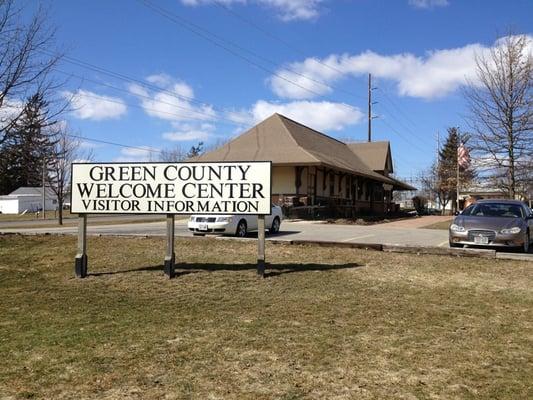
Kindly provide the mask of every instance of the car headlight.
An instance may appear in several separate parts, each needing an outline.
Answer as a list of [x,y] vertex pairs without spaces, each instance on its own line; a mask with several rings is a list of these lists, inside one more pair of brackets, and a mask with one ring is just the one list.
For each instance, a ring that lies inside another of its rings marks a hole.
[[520,227],[514,227],[512,228],[506,229],[502,229],[501,232],[503,234],[515,234],[520,233],[521,229]]
[[224,222],[231,223],[232,221],[232,217],[217,217],[217,222]]
[[465,232],[465,228],[456,224],[452,224],[449,229],[455,232]]

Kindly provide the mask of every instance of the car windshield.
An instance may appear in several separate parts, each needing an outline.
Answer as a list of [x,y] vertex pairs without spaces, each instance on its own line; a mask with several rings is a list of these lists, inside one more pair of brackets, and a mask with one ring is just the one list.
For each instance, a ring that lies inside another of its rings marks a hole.
[[462,215],[470,216],[489,217],[503,217],[518,218],[522,218],[523,216],[522,208],[518,205],[514,204],[502,203],[478,203],[468,207],[463,211]]

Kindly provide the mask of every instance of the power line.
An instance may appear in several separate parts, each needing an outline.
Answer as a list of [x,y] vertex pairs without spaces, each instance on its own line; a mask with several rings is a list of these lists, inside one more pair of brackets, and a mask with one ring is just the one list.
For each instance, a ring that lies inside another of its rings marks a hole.
[[381,123],[382,122],[392,130],[399,136],[412,146],[424,153],[428,152],[426,151],[428,150],[424,149],[417,144],[417,143],[412,141],[399,132],[399,131],[388,123],[385,119],[381,119]]
[[[149,87],[153,90],[159,90],[175,97],[207,106],[215,108],[196,99],[186,96],[179,95],[174,92],[168,90],[144,81],[91,64],[71,57],[65,56],[65,60],[76,65],[120,79],[127,81],[135,82],[145,87]],[[307,91],[321,96],[321,94],[317,93],[270,70],[244,56],[221,44],[216,42],[185,25],[185,27],[205,39],[218,46],[223,48],[235,56],[241,58],[255,66]],[[180,23],[175,20],[175,15],[171,15],[163,9],[157,10],[157,7],[145,0],[144,5],[166,18],[176,23]],[[189,116],[185,116],[177,114],[148,108],[126,103],[131,106],[154,112],[172,115],[182,118],[193,119]],[[116,90],[126,91],[125,90],[94,81],[95,83],[110,87]],[[236,121],[225,119],[233,124],[243,126]],[[398,133],[402,139],[410,142],[397,131],[391,127],[394,131]],[[344,103],[348,107],[359,111],[359,109],[348,104]],[[115,103],[124,104],[122,101],[117,101],[107,100]],[[101,99],[95,96],[86,95],[86,97],[91,97],[97,99]],[[166,103],[178,108],[180,107],[170,103]],[[204,117],[197,120],[205,121]],[[241,46],[233,45],[244,50]],[[151,101],[159,101],[154,99],[150,98]],[[202,114],[188,109],[186,110]],[[209,117],[213,120],[213,115]],[[205,30],[195,25],[200,29]]]
[[[233,10],[228,6],[217,0],[214,3],[229,14],[244,22],[262,33],[266,36],[279,42],[289,49],[300,54],[310,60],[340,74],[344,75],[346,72],[339,69],[318,59],[310,58],[302,51],[295,46],[276,35],[272,34],[272,33],[256,23]],[[382,87],[382,91],[385,96],[385,99],[406,119],[414,126],[417,125],[396,103],[389,95],[386,89]],[[388,113],[407,130],[413,133],[410,129],[397,118],[387,109]],[[369,139],[370,137],[370,129],[372,116],[370,110],[368,115],[369,121]],[[372,103],[369,104],[369,111],[371,108]],[[371,95],[369,93],[369,99],[371,99]],[[373,89],[374,88],[370,88],[369,91]]]
[[[265,35],[281,43],[286,47],[291,50],[305,57],[309,57],[306,54],[295,46],[276,35],[272,34],[271,32],[249,19],[245,17],[233,10],[228,6],[217,0],[215,0],[214,3],[225,11],[261,32]],[[318,59],[309,58],[314,62],[323,66],[331,70],[344,75],[346,71],[343,71]]]
[[[259,54],[223,38],[198,25],[191,22],[159,6],[155,5],[148,0],[138,0],[141,4],[170,21],[181,26],[200,37],[221,48],[233,55],[262,70],[297,87],[317,96],[322,96],[323,94],[316,91],[291,80],[275,71],[272,70],[230,48],[227,44],[256,57],[277,67],[277,63]],[[331,85],[285,67],[286,70],[318,84],[323,85],[331,90],[335,89]],[[362,98],[362,97],[341,89],[337,89],[355,97]]]
[[[137,83],[144,87],[154,90],[162,92],[179,99],[188,101],[192,103],[199,104],[205,107],[210,107],[214,110],[218,110],[224,112],[228,112],[205,102],[188,96],[181,95],[162,87],[109,69],[69,56],[63,56],[64,60],[74,65],[110,76],[124,81]],[[181,118],[194,119],[187,116],[147,108],[127,103],[127,105],[142,109],[174,116]],[[113,89],[131,94],[132,93],[124,89],[85,78],[82,78],[78,76],[78,78],[87,80],[100,85],[109,87]],[[136,96],[148,98],[152,101],[170,105],[180,109],[180,105],[176,105],[137,94]],[[243,124],[230,119],[218,117],[219,120],[223,120],[238,126],[243,126]],[[311,90],[281,76],[279,77],[305,90]],[[347,103],[342,103],[355,111],[359,109]],[[276,73],[261,66],[258,67],[272,74],[277,75]],[[185,109],[200,115],[208,115],[195,110]],[[159,14],[173,21],[171,16],[165,15],[155,10]],[[207,119],[213,120],[218,120],[210,114]],[[228,49],[235,56],[240,57],[240,55]],[[196,120],[205,121],[206,119],[202,118],[196,118]],[[50,56],[50,52],[42,51]],[[112,101],[113,102],[122,104],[122,102]],[[211,42],[210,38],[204,38]],[[151,7],[147,3],[146,7]],[[218,43],[212,42],[218,46]],[[312,92],[318,95],[320,93]]]
[[123,105],[128,105],[128,106],[157,113],[163,114],[189,120],[206,121],[205,119],[196,118],[185,115],[182,115],[169,112],[146,107],[139,105],[126,102],[122,100],[116,100],[108,97],[103,100],[100,96],[93,95],[89,94],[83,94],[79,97],[85,97],[103,101]]
[[78,139],[83,141],[87,141],[92,142],[104,144],[118,146],[120,147],[133,149],[140,150],[148,152],[161,153],[162,155],[163,151],[152,148],[149,148],[134,146],[113,142],[90,138],[82,136],[71,134],[67,134],[67,136]]
[[[70,56],[62,56],[62,60],[67,61],[68,63],[112,77],[128,82],[133,82],[151,90],[158,91],[169,94],[171,96],[176,98],[205,106],[211,106],[207,102],[203,102],[197,99],[174,92],[165,88],[137,78],[104,68]],[[50,52],[42,50],[42,53],[53,56],[54,54]]]
[[[230,48],[223,43],[228,43],[236,48],[254,55],[273,64],[273,62],[263,57],[232,42],[230,42],[196,24],[192,23],[181,17],[161,7],[154,5],[150,0],[138,0],[141,4],[170,21],[185,28],[198,36],[237,57],[264,71],[269,73],[287,82],[315,95],[322,96],[322,94],[299,84],[271,70]],[[421,149],[418,145],[414,144],[395,129],[391,127],[399,136],[409,143],[425,152],[425,150]],[[350,108],[359,111],[356,107],[346,104]],[[312,81],[314,80],[302,74],[298,74]],[[332,89],[334,88],[322,82],[318,82]],[[209,35],[218,40],[213,40]]]
[[414,120],[410,118],[410,116],[401,109],[401,107],[396,104],[396,103],[389,94],[387,89],[384,87],[381,88],[385,96],[385,99],[407,120],[412,124],[415,129],[418,125]]
[[[167,111],[157,110],[146,107],[124,102],[129,106],[151,111],[154,112],[167,114],[182,119],[204,121],[214,121],[218,122],[223,121],[239,126],[243,126],[243,124],[228,118],[221,117],[210,114],[187,107],[161,100],[158,100],[146,95],[132,93],[126,89],[117,87],[109,84],[84,77],[54,68],[54,71],[67,75],[78,78],[78,79],[96,84],[105,87],[118,91],[126,93],[139,98],[143,98],[155,103],[163,104],[187,111],[187,112],[197,114],[201,116],[205,116],[207,118],[193,118],[188,115],[175,114]],[[122,101],[118,101],[106,98],[105,101],[108,101],[116,103],[122,103]],[[87,94],[82,94],[81,97],[85,97],[98,98]],[[214,108],[205,104],[204,106],[209,107]]]
[[380,107],[381,107],[386,111],[387,111],[390,116],[400,125],[414,137],[415,137],[421,140],[425,141],[425,143],[430,145],[433,146],[433,142],[428,139],[424,136],[421,136],[417,135],[399,119],[383,104],[381,102]]

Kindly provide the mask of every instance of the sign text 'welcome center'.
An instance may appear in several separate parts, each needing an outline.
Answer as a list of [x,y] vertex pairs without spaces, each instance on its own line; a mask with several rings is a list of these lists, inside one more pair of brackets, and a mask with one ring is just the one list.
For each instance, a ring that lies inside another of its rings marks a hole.
[[271,162],[232,162],[230,163],[74,163],[72,167],[72,190],[71,213],[128,213],[183,214],[201,213],[208,214],[271,214]]

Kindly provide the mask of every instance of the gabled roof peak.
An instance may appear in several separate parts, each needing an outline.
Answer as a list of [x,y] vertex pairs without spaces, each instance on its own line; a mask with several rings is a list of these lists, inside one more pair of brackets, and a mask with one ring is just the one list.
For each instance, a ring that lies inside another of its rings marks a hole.
[[367,165],[343,142],[278,113],[274,113],[270,116],[220,148],[197,157],[197,161],[271,161],[276,165],[313,165],[336,169],[384,182],[390,182],[386,177],[375,172]]
[[324,137],[330,140],[333,140],[342,144],[344,145],[347,144],[335,138],[325,134],[317,130],[297,121],[276,112],[276,113],[272,114],[275,115],[279,117],[283,120],[288,121],[311,131]]

